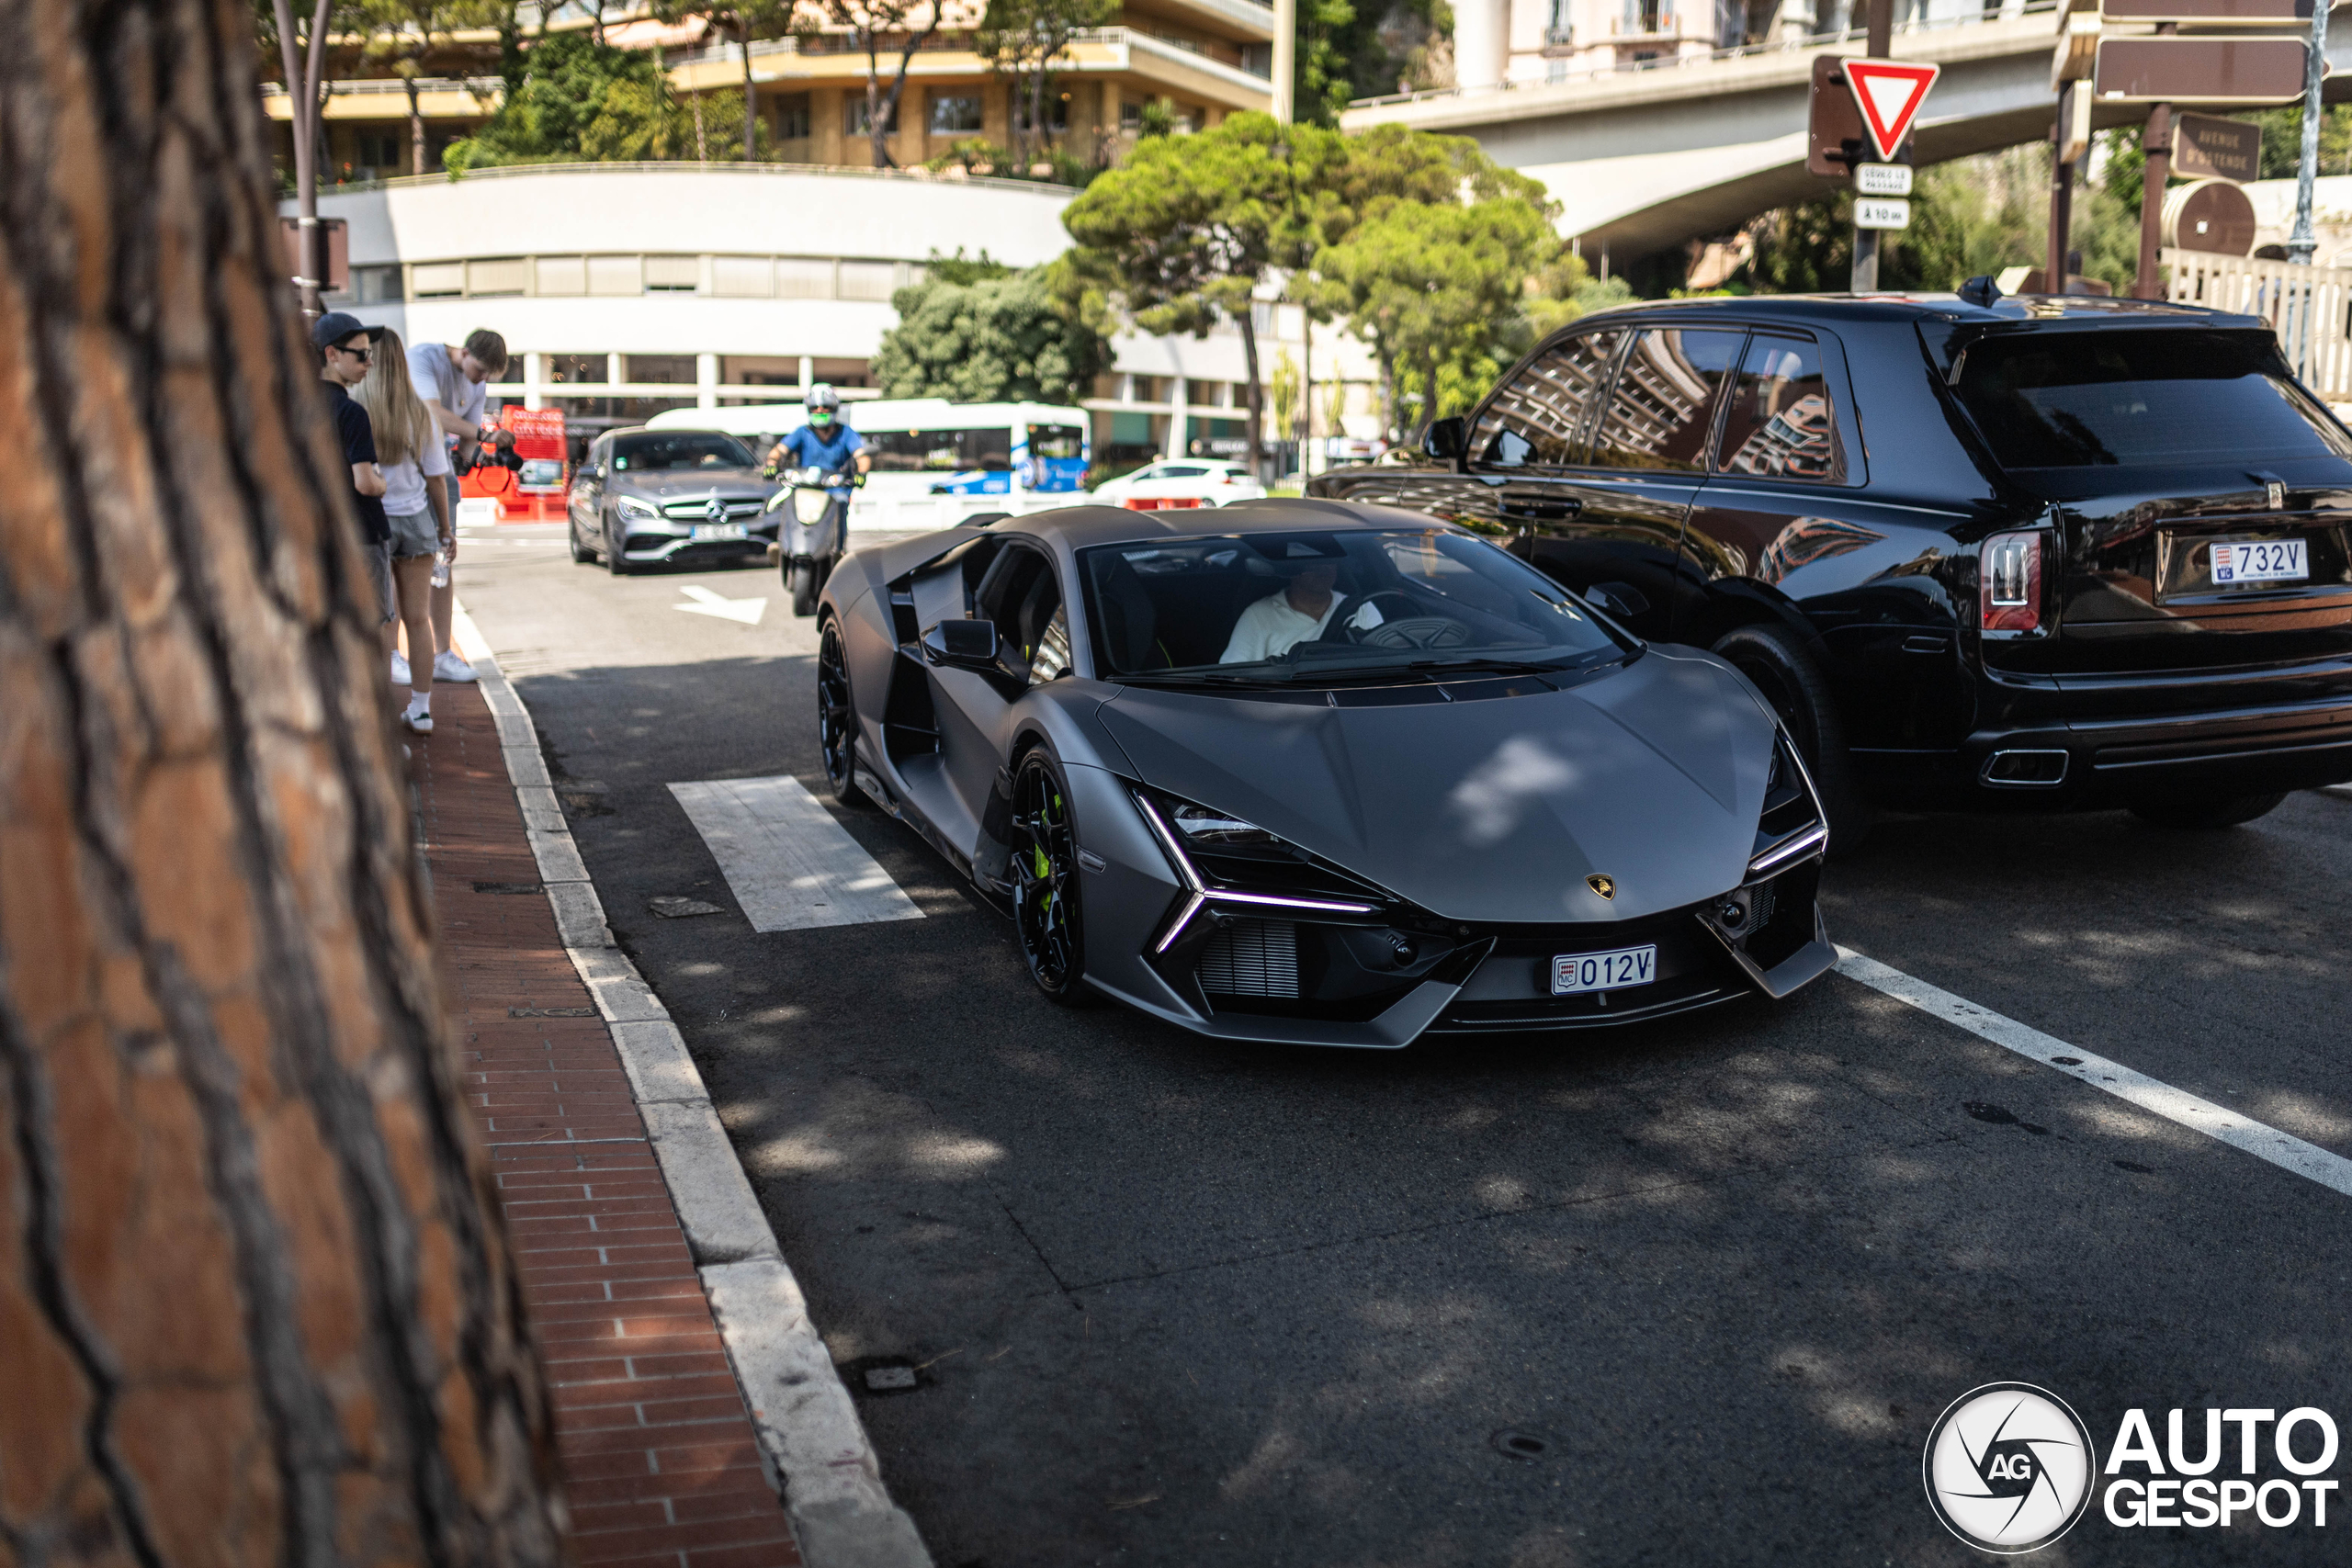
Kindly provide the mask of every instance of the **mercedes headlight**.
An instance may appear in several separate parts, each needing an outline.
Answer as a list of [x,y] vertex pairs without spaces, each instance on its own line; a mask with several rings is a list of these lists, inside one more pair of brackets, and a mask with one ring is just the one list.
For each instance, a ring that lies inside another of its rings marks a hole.
[[656,508],[647,502],[632,497],[623,497],[618,501],[616,510],[623,518],[642,521],[659,521],[660,514]]

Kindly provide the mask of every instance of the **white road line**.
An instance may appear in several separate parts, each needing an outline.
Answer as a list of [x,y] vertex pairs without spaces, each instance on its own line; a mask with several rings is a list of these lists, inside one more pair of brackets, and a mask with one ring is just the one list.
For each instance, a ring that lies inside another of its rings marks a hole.
[[1841,946],[1838,974],[2145,1110],[2342,1193],[2352,1197],[2352,1160],[2033,1029]]
[[704,840],[755,931],[763,932],[922,918],[922,911],[796,778],[774,777],[671,784],[670,788]]

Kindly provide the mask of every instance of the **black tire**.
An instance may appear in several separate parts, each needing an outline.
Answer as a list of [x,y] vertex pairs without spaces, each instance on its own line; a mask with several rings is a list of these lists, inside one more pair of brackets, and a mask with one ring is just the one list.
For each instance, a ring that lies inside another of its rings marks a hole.
[[854,748],[857,727],[843,639],[838,623],[830,616],[822,623],[817,675],[819,729],[823,765],[830,790],[836,803],[846,808],[862,808],[872,804],[854,780]]
[[603,553],[605,565],[610,574],[616,577],[637,574],[640,568],[625,560],[620,545],[620,537],[616,535],[614,524],[607,522],[603,528]]
[[818,612],[820,580],[815,563],[796,561],[787,564],[785,570],[785,581],[795,616],[803,618],[813,616]]
[[1014,777],[1008,863],[1018,944],[1030,976],[1049,999],[1062,1006],[1090,1007],[1102,999],[1085,981],[1084,932],[1078,847],[1062,771],[1049,750],[1041,744],[1023,755]]
[[2131,808],[2134,815],[2154,825],[2173,829],[2209,830],[2231,828],[2262,818],[2284,802],[2287,794],[2281,793],[2199,797],[2134,804]]
[[1831,855],[1839,857],[1860,847],[1874,822],[1875,809],[1858,789],[1844,736],[1842,721],[1827,682],[1808,651],[1789,632],[1767,623],[1736,628],[1714,643],[1713,651],[1738,669],[1756,686],[1797,746],[1829,818]]
[[567,536],[571,559],[576,564],[589,564],[598,560],[598,553],[594,547],[582,546],[576,521],[567,516]]

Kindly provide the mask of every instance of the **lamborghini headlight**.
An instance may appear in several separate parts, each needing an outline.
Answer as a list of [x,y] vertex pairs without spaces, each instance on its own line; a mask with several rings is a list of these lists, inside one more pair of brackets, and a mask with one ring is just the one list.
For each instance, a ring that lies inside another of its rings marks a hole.
[[1286,855],[1292,852],[1284,840],[1255,825],[1218,810],[1171,798],[1169,802],[1169,818],[1187,844],[1207,852],[1270,852]]

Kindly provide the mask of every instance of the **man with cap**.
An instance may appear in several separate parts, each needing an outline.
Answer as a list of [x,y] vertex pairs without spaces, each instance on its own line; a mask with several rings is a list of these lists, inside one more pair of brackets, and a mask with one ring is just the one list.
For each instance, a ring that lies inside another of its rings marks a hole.
[[[767,458],[772,467],[816,467],[833,472],[842,472],[854,456],[857,483],[872,468],[872,457],[858,433],[839,419],[841,401],[838,392],[829,384],[816,383],[804,397],[808,423],[779,439]],[[847,502],[850,491],[847,487],[831,487],[834,498]]]
[[369,417],[347,391],[366,378],[382,326],[368,327],[347,312],[330,311],[318,318],[311,327],[312,344],[322,358],[322,378],[352,488],[352,502],[358,518],[379,613],[379,634],[388,654],[393,643],[395,612],[390,561],[390,527],[380,499],[386,491]]

